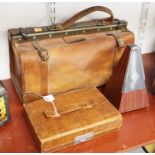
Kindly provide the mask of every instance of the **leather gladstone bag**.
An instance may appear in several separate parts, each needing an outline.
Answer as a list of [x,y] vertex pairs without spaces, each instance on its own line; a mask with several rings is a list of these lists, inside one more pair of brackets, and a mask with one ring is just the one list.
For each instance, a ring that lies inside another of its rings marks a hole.
[[[122,55],[127,44],[131,44],[134,43],[134,34],[127,29],[127,22],[123,20],[115,19],[114,18],[112,11],[107,8],[100,6],[95,6],[82,11],[60,24],[56,24],[49,26],[30,28],[9,29],[9,36],[11,77],[18,94],[23,103],[24,103],[36,100],[38,96],[43,96],[49,94],[57,95],[66,92],[78,89],[92,87],[96,87],[104,85],[110,77],[114,67],[117,63]],[[109,15],[109,17],[101,19],[96,19],[89,21],[77,22],[79,19],[95,11],[100,11]]]

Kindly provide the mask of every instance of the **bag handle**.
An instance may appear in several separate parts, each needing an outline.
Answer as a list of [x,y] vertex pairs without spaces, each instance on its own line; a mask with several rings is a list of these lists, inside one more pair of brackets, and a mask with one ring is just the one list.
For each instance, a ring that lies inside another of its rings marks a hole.
[[95,7],[91,7],[84,10],[76,14],[64,22],[60,24],[56,24],[55,27],[56,30],[62,30],[66,29],[70,27],[77,21],[83,17],[93,12],[99,11],[104,12],[110,15],[110,16],[109,18],[105,18],[98,20],[101,22],[109,21],[111,23],[113,22],[114,18],[112,11],[110,9],[103,6],[93,6]]

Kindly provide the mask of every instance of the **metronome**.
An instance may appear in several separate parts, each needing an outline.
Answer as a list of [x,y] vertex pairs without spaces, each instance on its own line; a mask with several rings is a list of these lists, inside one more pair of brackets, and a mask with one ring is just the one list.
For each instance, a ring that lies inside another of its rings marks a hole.
[[10,119],[9,107],[9,103],[8,96],[7,92],[4,86],[0,80],[0,127],[7,123]]
[[148,101],[148,94],[146,90],[145,81],[144,69],[141,54],[141,50],[138,46],[133,44],[134,45],[128,45],[125,50],[120,60],[115,67],[113,71],[113,73],[111,77],[107,83],[104,90],[104,94],[107,98],[121,113],[135,110],[147,107],[149,106]]

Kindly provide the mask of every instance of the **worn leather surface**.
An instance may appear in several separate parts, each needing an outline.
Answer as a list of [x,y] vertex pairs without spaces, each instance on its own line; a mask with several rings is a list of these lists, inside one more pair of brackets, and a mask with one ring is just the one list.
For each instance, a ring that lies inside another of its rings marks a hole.
[[[47,83],[48,87],[48,91],[47,94],[57,94],[76,89],[87,87],[96,86],[100,86],[106,83],[112,73],[113,63],[116,64],[120,58],[124,50],[124,47],[120,48],[117,44],[116,39],[112,36],[107,35],[104,33],[98,33],[94,34],[73,36],[69,36],[64,38],[60,38],[41,40],[38,41],[38,44],[45,49],[47,49],[49,57],[48,62],[48,75],[47,73],[48,79]],[[15,43],[21,62],[21,69],[15,68],[20,72],[23,79],[23,84],[22,88],[24,93],[34,93],[41,94],[42,87],[41,82],[41,60],[36,50],[33,46],[31,41],[29,42]],[[123,32],[119,32],[120,37],[124,40],[125,44],[130,44],[134,42],[134,37],[132,32]],[[72,43],[66,43],[66,40],[70,41],[75,39],[78,40],[82,38],[86,40]]]
[[[90,133],[94,136],[90,138],[93,138],[100,134],[104,134],[110,131],[114,130],[119,129],[122,123],[122,118],[120,114],[112,105],[102,94],[97,88],[89,88],[87,89],[83,89],[65,93],[60,95],[56,95],[54,102],[60,116],[56,117],[47,118],[44,113],[47,111],[52,114],[54,110],[52,104],[43,100],[43,99],[28,103],[24,105],[25,112],[28,120],[32,128],[34,135],[37,139],[36,139],[41,152],[51,152],[56,151],[71,145],[74,145],[76,137],[86,134]],[[81,107],[78,110],[77,107]]]
[[[113,66],[117,63],[121,56],[123,52],[125,47],[118,47],[116,40],[113,36],[106,35],[105,33],[96,33],[94,34],[81,35],[73,36],[69,36],[62,38],[56,38],[43,40],[39,40],[38,43],[40,47],[46,49],[48,52],[49,57],[48,62],[48,70],[47,75],[44,75],[44,79],[49,79],[45,83],[47,84],[48,90],[46,94],[58,94],[77,89],[94,86],[94,87],[104,85],[112,74]],[[17,63],[16,67],[15,77],[18,76],[19,78],[22,77],[22,85],[18,84],[17,89],[22,89],[23,94],[24,98],[24,102],[30,101],[30,97],[26,94],[34,93],[39,95],[43,95],[41,92],[43,86],[41,80],[42,82],[41,69],[41,60],[36,50],[33,46],[31,41],[24,41],[24,42],[12,44],[16,49],[16,58],[15,62]],[[117,33],[124,42],[126,44],[132,44],[134,41],[134,36],[132,32],[128,32],[118,31]]]

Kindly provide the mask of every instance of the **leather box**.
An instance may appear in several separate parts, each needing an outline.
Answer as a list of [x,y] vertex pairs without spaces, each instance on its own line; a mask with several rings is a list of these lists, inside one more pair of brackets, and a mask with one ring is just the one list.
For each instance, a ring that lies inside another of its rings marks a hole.
[[[65,92],[88,87],[96,87],[103,86],[109,79],[112,74],[113,69],[120,59],[127,44],[131,44],[134,43],[134,34],[127,29],[127,21],[115,19],[111,10],[101,6],[97,6],[86,9],[75,15],[63,23],[49,26],[30,28],[9,29],[10,62],[11,74],[11,78],[19,96],[22,102],[25,103],[38,99],[38,96],[43,96],[49,94],[57,95]],[[91,21],[76,23],[75,22],[86,15],[96,11],[101,11],[110,15],[110,17],[101,19],[95,19]]]
[[34,135],[39,148],[41,152],[54,152],[69,146],[80,143],[95,137],[102,134],[116,130],[120,129],[122,122],[122,118],[120,113],[113,106],[103,95],[97,88],[86,88],[78,90],[69,92],[59,95],[55,96],[54,104],[57,109],[57,114],[56,114],[52,103],[44,101],[43,99],[24,104],[25,113],[29,124],[30,124],[32,131]]

